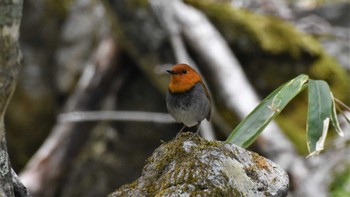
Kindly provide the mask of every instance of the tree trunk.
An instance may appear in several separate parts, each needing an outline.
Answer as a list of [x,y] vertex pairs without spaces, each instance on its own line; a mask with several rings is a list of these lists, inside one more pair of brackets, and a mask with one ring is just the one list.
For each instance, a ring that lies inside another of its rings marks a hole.
[[19,28],[21,17],[23,0],[4,0],[0,2],[0,196],[14,196],[14,188],[12,180],[11,167],[7,151],[5,135],[4,117],[6,110],[6,108],[13,93],[15,88],[16,80],[21,58],[18,45]]

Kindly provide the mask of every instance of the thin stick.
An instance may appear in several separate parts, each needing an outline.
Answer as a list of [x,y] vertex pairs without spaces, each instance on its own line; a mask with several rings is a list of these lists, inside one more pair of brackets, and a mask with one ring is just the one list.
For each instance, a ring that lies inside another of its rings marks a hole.
[[118,121],[139,122],[148,122],[163,123],[167,124],[176,122],[169,114],[165,113],[148,112],[140,111],[77,111],[73,112],[63,113],[58,116],[58,122],[73,122],[96,121]]
[[342,109],[337,105],[336,106],[337,109],[344,118],[347,123],[350,124],[350,120],[346,115]]
[[335,101],[344,108],[348,111],[350,111],[350,107],[343,103],[343,102],[336,98],[334,98]]

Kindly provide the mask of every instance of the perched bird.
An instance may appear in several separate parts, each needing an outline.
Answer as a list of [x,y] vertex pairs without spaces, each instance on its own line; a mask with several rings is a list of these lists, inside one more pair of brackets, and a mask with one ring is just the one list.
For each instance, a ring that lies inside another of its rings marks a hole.
[[206,87],[201,79],[200,75],[192,68],[186,64],[177,64],[170,69],[166,71],[171,74],[170,81],[168,87],[168,91],[166,97],[166,102],[168,111],[173,118],[178,122],[184,123],[184,125],[179,132],[180,134],[184,128],[189,127],[198,126],[196,134],[198,133],[199,123],[206,118],[209,122],[211,114],[211,100]]

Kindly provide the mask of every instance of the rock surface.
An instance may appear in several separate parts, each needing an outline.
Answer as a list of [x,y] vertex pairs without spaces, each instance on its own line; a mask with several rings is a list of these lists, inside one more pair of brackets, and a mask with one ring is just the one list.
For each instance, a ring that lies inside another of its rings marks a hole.
[[178,138],[169,142],[163,144],[155,150],[152,156],[148,159],[147,163],[142,172],[142,176],[132,183],[124,185],[111,194],[110,197],[125,196],[256,196],[286,196],[288,191],[289,181],[288,175],[278,166],[269,160],[235,145],[217,141],[208,141],[198,137],[190,133],[181,133]]

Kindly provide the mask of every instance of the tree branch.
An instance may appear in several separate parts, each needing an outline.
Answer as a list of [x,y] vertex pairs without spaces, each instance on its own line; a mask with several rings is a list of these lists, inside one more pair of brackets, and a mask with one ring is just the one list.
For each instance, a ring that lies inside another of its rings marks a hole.
[[[14,183],[16,187],[16,183],[13,182],[13,175],[16,175],[10,170],[12,170],[7,151],[6,138],[5,133],[4,118],[7,106],[15,89],[16,81],[21,59],[18,43],[20,21],[21,21],[23,0],[6,0],[4,1],[0,1],[0,196],[6,196],[10,197],[15,195],[14,190]],[[24,186],[19,181],[18,185]]]
[[71,112],[60,114],[58,117],[58,121],[62,123],[73,122],[96,121],[125,121],[142,122],[165,123],[175,123],[176,121],[167,113],[146,112],[140,111],[84,111],[74,111],[76,112]]

